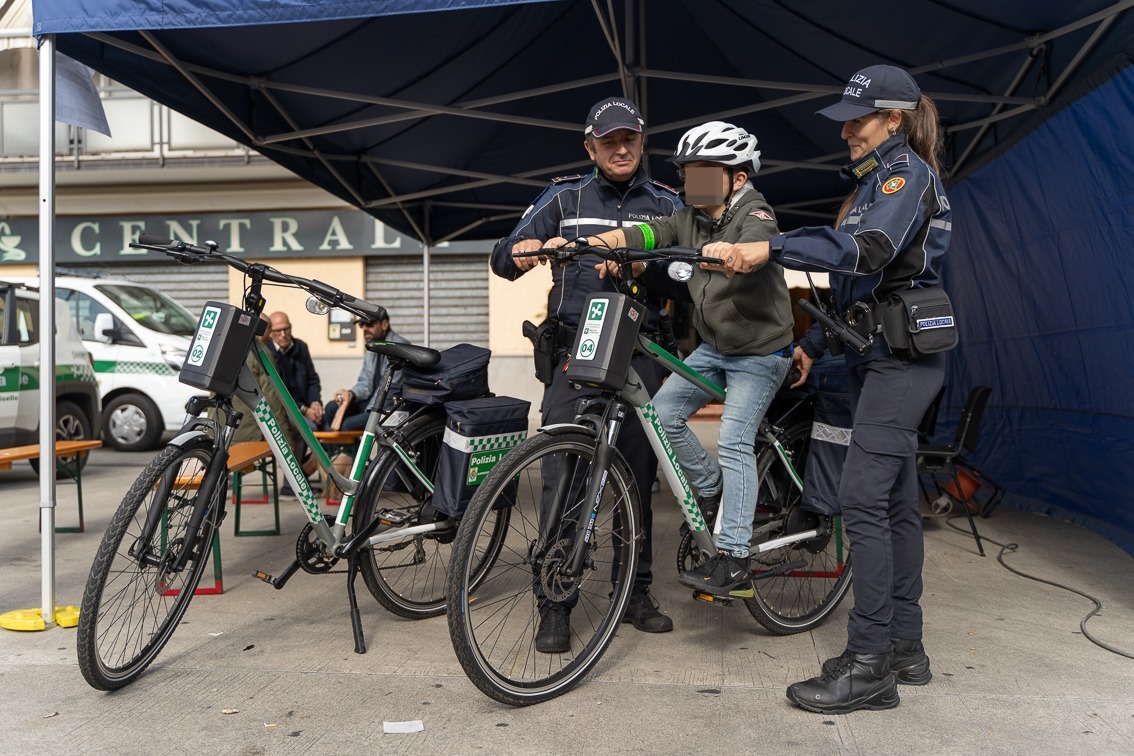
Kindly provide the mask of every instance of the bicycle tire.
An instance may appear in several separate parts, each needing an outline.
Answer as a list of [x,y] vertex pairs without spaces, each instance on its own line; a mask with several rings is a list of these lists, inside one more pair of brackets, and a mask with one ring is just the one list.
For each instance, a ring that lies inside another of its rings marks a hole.
[[[363,549],[361,571],[366,585],[379,604],[396,615],[410,619],[419,619],[437,616],[445,612],[445,589],[455,530],[413,535],[404,539],[383,542]],[[431,495],[393,449],[384,448],[372,463],[376,472],[363,475],[367,485],[360,495],[354,517],[354,526],[356,533],[373,522],[380,511],[392,512],[406,519],[407,526],[444,518],[430,508]],[[436,481],[445,425],[443,411],[412,420],[397,431],[396,441],[414,460],[414,464],[432,481]],[[489,552],[481,574],[490,567],[493,554]],[[506,521],[507,512],[500,512]]]
[[[787,470],[780,461],[774,448],[765,446],[758,454],[757,461],[759,498],[754,520],[752,569],[754,597],[743,600],[749,611],[760,624],[776,635],[787,635],[807,631],[816,627],[835,611],[847,593],[851,583],[851,560],[841,516],[826,517],[804,511],[801,507],[801,492],[791,481]],[[781,443],[791,455],[794,466],[802,475],[810,442],[811,422],[810,418],[789,426],[780,437]],[[826,535],[759,554],[754,551],[760,543],[817,526],[827,529]]]
[[[88,683],[98,690],[115,690],[135,681],[160,653],[176,629],[192,599],[211,554],[226,486],[223,481],[212,493],[211,508],[202,523],[190,560],[180,573],[169,572],[168,567],[184,547],[184,530],[198,499],[208,493],[180,483],[204,472],[215,453],[211,439],[202,438],[183,447],[167,446],[155,456],[127,492],[111,520],[95,556],[82,599],[76,643],[80,670]],[[156,531],[146,552],[152,558],[146,564],[127,553],[136,545],[148,513],[160,506],[165,527]]]
[[[584,432],[538,433],[515,448],[491,472],[475,494],[458,530],[448,588],[448,621],[451,640],[462,667],[475,686],[495,701],[516,706],[535,704],[559,696],[577,685],[602,657],[618,629],[631,590],[636,562],[639,507],[635,479],[621,455],[615,455],[598,513],[582,576],[572,581],[558,576],[553,568],[575,543],[569,521],[582,502],[587,467],[595,454],[596,438]],[[538,581],[547,600],[574,601],[570,619],[571,645],[579,651],[548,655],[534,650],[540,614],[534,581]],[[577,473],[565,475],[564,518],[544,549],[537,549],[543,484],[542,469],[547,465],[550,477],[561,463]],[[478,574],[485,549],[497,548],[500,554],[487,577]],[[502,507],[512,510],[503,534],[495,529],[493,513]]]

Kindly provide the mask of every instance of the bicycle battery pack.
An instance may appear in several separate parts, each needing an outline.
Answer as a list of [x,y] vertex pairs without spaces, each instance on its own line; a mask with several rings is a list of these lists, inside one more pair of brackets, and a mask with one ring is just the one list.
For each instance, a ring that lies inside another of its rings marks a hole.
[[618,292],[591,295],[583,313],[566,372],[566,379],[582,384],[617,391],[625,386],[627,373],[639,330],[647,315],[647,307]]
[[226,395],[233,392],[259,322],[259,317],[227,303],[208,301],[205,305],[180,374],[180,382],[200,389]]

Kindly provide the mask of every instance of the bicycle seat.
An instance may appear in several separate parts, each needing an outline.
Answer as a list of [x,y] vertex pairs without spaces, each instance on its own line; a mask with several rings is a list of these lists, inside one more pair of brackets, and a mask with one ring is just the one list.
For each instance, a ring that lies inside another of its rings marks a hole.
[[385,355],[393,359],[405,362],[415,367],[426,368],[436,365],[440,359],[440,353],[434,349],[415,345],[390,342],[375,342],[366,343],[366,349],[377,354]]

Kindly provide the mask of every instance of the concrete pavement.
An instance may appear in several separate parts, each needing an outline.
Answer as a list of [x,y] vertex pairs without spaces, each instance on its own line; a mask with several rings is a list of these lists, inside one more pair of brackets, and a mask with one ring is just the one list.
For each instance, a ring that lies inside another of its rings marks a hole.
[[[1076,587],[1102,600],[1105,609],[1087,625],[1093,636],[1134,652],[1134,559],[1098,536],[1073,525],[1004,508],[979,523],[990,556],[978,557],[972,537],[937,519],[926,525],[925,638],[935,677],[925,688],[901,687],[902,704],[894,710],[825,717],[793,708],[784,697],[786,684],[816,674],[820,661],[843,650],[846,604],[827,624],[808,634],[772,637],[739,605],[725,609],[693,601],[676,580],[674,561],[678,515],[666,490],[654,498],[661,541],[655,560],[655,594],[675,623],[675,632],[649,636],[624,624],[608,653],[584,683],[558,700],[522,709],[507,708],[483,696],[466,680],[452,650],[444,617],[412,623],[387,613],[360,587],[369,653],[354,655],[343,575],[297,575],[282,592],[252,578],[252,570],[279,571],[289,560],[304,517],[291,499],[282,505],[283,537],[233,538],[230,515],[222,537],[225,594],[197,597],[169,645],[139,682],[111,695],[89,689],[77,669],[73,628],[24,633],[0,630],[0,753],[261,754],[356,752],[459,753],[687,753],[706,748],[720,753],[897,754],[1134,754],[1134,661],[1104,650],[1080,634],[1079,623],[1093,605],[1080,596],[1014,575],[997,562],[998,542],[1020,544],[1005,560],[1017,569]],[[57,591],[60,604],[77,604],[99,539],[122,494],[151,455],[97,450],[84,474],[86,533],[57,535]],[[0,473],[0,612],[39,606],[38,482],[28,466]],[[75,523],[74,485],[59,485],[58,525]],[[383,722],[422,721],[423,732],[383,735]]]

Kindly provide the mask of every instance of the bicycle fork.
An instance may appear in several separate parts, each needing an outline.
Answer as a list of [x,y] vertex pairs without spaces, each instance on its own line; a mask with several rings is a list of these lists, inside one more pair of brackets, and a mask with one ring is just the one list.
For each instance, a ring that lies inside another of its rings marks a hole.
[[[610,403],[602,425],[599,430],[594,459],[591,464],[585,494],[583,501],[587,503],[586,520],[582,530],[582,537],[576,537],[572,552],[562,567],[560,572],[567,577],[578,577],[587,564],[588,549],[592,541],[601,502],[604,494],[615,452],[615,447],[621,426],[627,415],[627,408],[623,402],[616,400]],[[557,488],[557,493],[564,487],[560,485]],[[561,507],[555,507],[556,511],[561,512]]]

